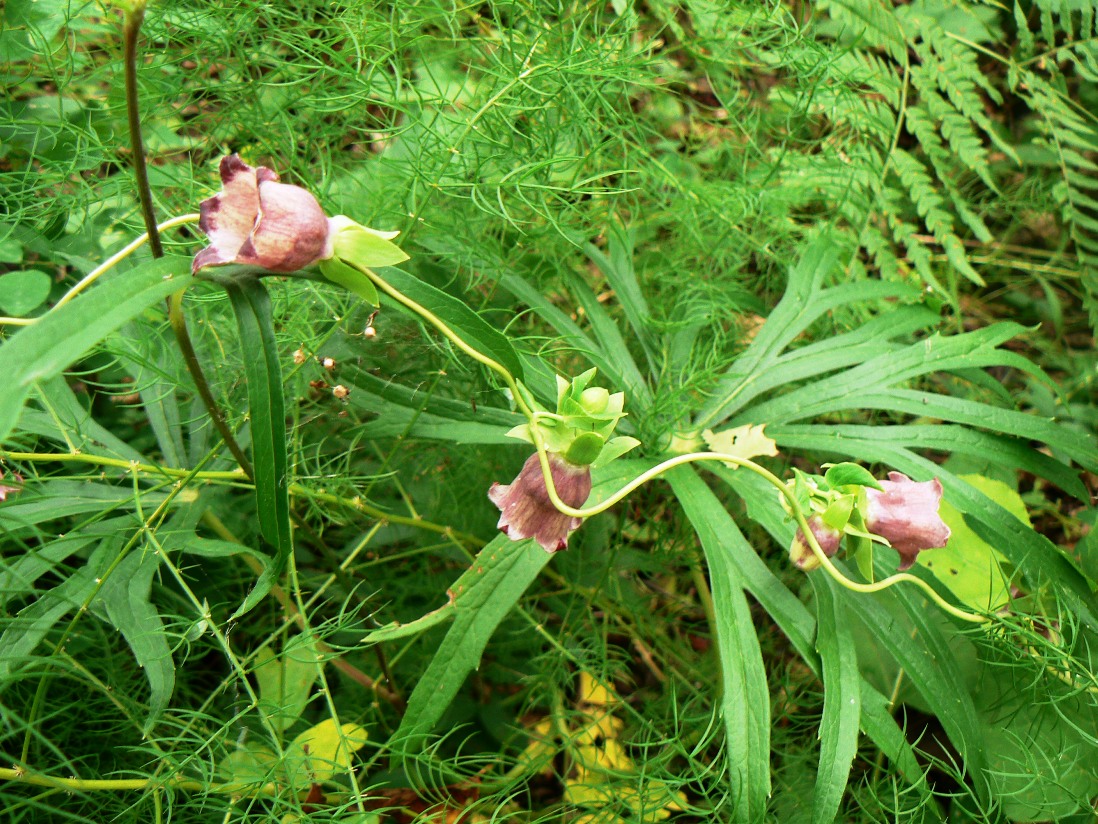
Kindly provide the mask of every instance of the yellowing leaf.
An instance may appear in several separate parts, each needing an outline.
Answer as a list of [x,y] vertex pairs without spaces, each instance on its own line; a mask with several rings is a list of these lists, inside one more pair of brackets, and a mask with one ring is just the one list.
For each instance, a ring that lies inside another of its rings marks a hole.
[[276,756],[269,748],[260,743],[247,742],[227,755],[218,766],[218,771],[221,777],[228,782],[247,786],[264,784],[274,779]]
[[552,760],[557,751],[557,744],[555,740],[553,724],[550,719],[543,719],[536,724],[530,732],[530,739],[526,747],[518,757],[518,763],[523,766],[524,771],[542,774],[552,774]]
[[[764,434],[765,424],[757,425],[747,424],[715,433],[708,429],[703,431],[702,437],[711,451],[726,454],[743,459],[749,459],[759,456],[775,456],[779,454],[775,441]],[[738,468],[736,464],[727,461],[726,465],[734,469]]]
[[573,771],[565,783],[565,800],[588,810],[579,820],[595,824],[617,824],[624,820],[615,811],[627,807],[630,813],[628,821],[646,824],[666,819],[686,801],[684,793],[671,791],[664,782],[644,779],[638,772],[621,739],[626,723],[612,714],[621,701],[610,686],[581,670],[576,707],[587,716],[585,722],[571,734],[569,750],[573,760]]
[[577,699],[580,703],[592,705],[605,706],[620,704],[620,700],[609,687],[586,671],[580,671]]
[[339,727],[332,719],[327,719],[297,736],[287,749],[284,765],[287,778],[291,785],[300,787],[313,783],[320,783],[328,780],[337,773],[350,769],[352,762],[352,754],[364,746],[367,739],[367,732],[359,725],[348,722]]
[[259,687],[260,710],[265,713],[277,731],[282,733],[299,718],[304,710],[314,683],[319,673],[318,663],[320,659],[314,644],[301,638],[302,643],[290,644],[279,659],[267,647],[259,653],[254,673]]

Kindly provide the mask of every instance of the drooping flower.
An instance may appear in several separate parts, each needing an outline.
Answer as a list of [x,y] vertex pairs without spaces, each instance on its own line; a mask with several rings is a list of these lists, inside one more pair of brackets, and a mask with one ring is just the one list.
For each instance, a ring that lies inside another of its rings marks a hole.
[[[826,556],[831,557],[835,555],[839,547],[843,531],[829,527],[820,515],[812,515],[808,520],[809,527]],[[808,572],[820,567],[821,563],[815,554],[809,546],[803,530],[798,528],[797,532],[789,550],[790,560],[802,571]]]
[[253,168],[233,154],[222,158],[220,165],[222,191],[201,203],[199,226],[209,239],[211,244],[195,256],[192,266],[194,273],[205,267],[227,264],[241,264],[253,266],[277,273],[291,273],[333,256],[333,231],[330,221],[314,196],[303,188],[278,182],[278,174],[266,167]]
[[[548,552],[552,553],[566,548],[569,534],[580,526],[583,519],[565,514],[556,509],[549,497],[538,455],[535,451],[526,461],[517,477],[510,485],[493,484],[487,496],[502,511],[497,526],[513,540],[532,538]],[[562,501],[569,506],[577,508],[583,505],[591,491],[590,466],[572,464],[556,453],[549,453],[548,458],[555,487]]]
[[914,564],[917,555],[921,550],[944,547],[950,536],[950,530],[938,513],[943,491],[939,479],[916,483],[900,472],[889,472],[889,480],[879,481],[883,491],[866,488],[867,506],[865,524],[867,531],[885,538],[901,557],[900,570],[906,570]]

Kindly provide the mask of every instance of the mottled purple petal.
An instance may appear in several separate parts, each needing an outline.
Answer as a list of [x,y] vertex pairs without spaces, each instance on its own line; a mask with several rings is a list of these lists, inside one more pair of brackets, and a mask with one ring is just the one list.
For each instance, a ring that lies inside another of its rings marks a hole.
[[889,472],[889,480],[879,482],[883,491],[867,488],[866,528],[872,533],[885,537],[901,557],[900,570],[911,568],[919,551],[946,546],[951,531],[938,514],[943,491],[939,479],[923,482],[915,482],[902,473]]
[[[843,532],[828,527],[819,515],[813,515],[808,520],[809,527],[826,556],[831,557],[835,555],[839,547]],[[816,569],[821,565],[819,560],[808,544],[802,529],[798,529],[790,549],[790,558],[797,567],[806,572]]]
[[332,254],[332,244],[328,219],[314,196],[300,187],[279,183],[277,173],[265,167],[252,168],[234,154],[222,159],[220,166],[223,190],[201,203],[199,227],[208,235],[211,244],[194,258],[192,268],[195,272],[206,266],[234,263],[252,265],[274,272],[287,273],[303,269]]
[[[493,484],[487,496],[502,511],[497,526],[514,541],[532,538],[548,552],[555,552],[566,548],[569,534],[581,525],[583,519],[565,514],[556,509],[549,498],[538,456],[536,452],[528,458],[518,476],[510,485]],[[591,489],[590,468],[574,465],[552,452],[548,457],[554,484],[562,501],[569,506],[578,508],[586,501]]]

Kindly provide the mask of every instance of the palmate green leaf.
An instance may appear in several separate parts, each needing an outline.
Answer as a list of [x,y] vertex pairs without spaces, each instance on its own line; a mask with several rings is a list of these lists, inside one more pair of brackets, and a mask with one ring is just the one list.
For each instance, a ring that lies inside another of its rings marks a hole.
[[233,617],[237,617],[251,609],[268,591],[284,570],[292,551],[292,535],[289,512],[286,427],[281,369],[271,313],[270,297],[259,279],[226,286],[238,324],[244,369],[247,378],[256,493],[260,531],[263,538],[274,550],[274,562],[260,577],[252,591]]
[[925,310],[901,308],[894,315],[871,321],[860,329],[782,355],[783,350],[819,318],[841,306],[886,298],[917,299],[919,290],[906,285],[881,282],[852,283],[821,290],[822,280],[837,264],[840,247],[825,234],[813,242],[790,271],[788,284],[781,301],[772,311],[748,348],[731,366],[698,412],[694,424],[700,428],[716,426],[745,407],[749,400],[763,392],[789,382],[840,369],[861,362],[863,355],[874,355],[895,348],[887,342],[899,335],[928,325],[932,320]]
[[390,267],[383,267],[376,270],[376,274],[398,291],[436,315],[468,344],[482,354],[498,362],[520,381],[524,375],[522,363],[507,337],[491,325],[464,302],[430,285],[405,271]]
[[732,775],[734,806],[731,814],[734,821],[750,822],[763,820],[770,791],[770,741],[769,692],[758,639],[744,592],[746,583],[736,564],[731,561],[729,545],[747,543],[732,520],[698,504],[687,492],[691,485],[687,473],[698,479],[691,470],[684,468],[673,471],[672,486],[697,534],[705,553],[711,582],[722,680],[721,707],[726,737],[728,771]]
[[171,256],[145,262],[92,288],[72,301],[46,314],[33,325],[19,330],[0,345],[0,373],[5,377],[5,391],[0,394],[0,443],[8,438],[26,399],[35,383],[58,374],[104,338],[153,305],[191,283],[190,258]]
[[818,623],[817,646],[821,661],[824,687],[824,707],[820,730],[821,750],[817,779],[813,795],[812,824],[830,824],[836,820],[849,778],[852,762],[857,750],[859,728],[861,720],[861,679],[856,648],[844,613],[846,608],[837,585],[832,579],[815,574],[811,579],[816,596]]
[[[872,318],[851,331],[833,335],[777,356],[767,358],[767,368],[755,367],[746,381],[741,376],[742,385],[737,390],[733,404],[722,410],[726,416],[742,408],[752,399],[777,387],[854,366],[882,353],[902,347],[894,341],[932,326],[940,320],[938,314],[920,306],[902,306]],[[721,382],[732,384],[733,378],[731,373]],[[738,359],[734,368],[738,376],[740,368]],[[753,368],[744,363],[745,370]],[[828,290],[823,297],[836,290]]]

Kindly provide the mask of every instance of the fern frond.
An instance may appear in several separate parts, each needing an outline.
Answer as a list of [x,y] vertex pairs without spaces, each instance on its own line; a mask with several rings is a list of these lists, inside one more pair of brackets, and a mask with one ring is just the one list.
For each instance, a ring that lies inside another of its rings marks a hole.
[[883,0],[831,0],[823,7],[831,13],[832,18],[850,25],[852,35],[858,42],[860,47],[880,48],[887,52],[897,63],[904,64],[907,60],[907,44],[905,35],[892,10]]
[[955,232],[954,221],[948,210],[944,199],[923,164],[903,149],[895,149],[891,158],[898,175],[924,223],[944,249],[949,260],[957,270],[974,283],[983,285],[984,281],[968,262],[963,245]]
[[1040,143],[1051,150],[1061,178],[1051,191],[1061,210],[1061,215],[1073,241],[1077,258],[1083,267],[1082,282],[1086,304],[1092,327],[1098,329],[1098,118],[1078,111],[1076,104],[1044,78],[1033,72],[1022,71],[1018,86],[1034,110],[1042,116]]

